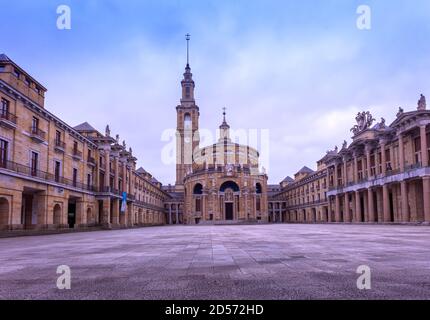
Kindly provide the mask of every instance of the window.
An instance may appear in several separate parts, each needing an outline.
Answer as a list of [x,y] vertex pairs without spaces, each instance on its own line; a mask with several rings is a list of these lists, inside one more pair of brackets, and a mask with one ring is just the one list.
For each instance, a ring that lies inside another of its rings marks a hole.
[[38,153],[34,152],[31,152],[31,175],[35,176],[37,175],[38,165]]
[[74,141],[73,148],[74,151],[76,152],[78,149],[78,142],[76,141]]
[[55,181],[58,182],[60,181],[61,166],[61,162],[57,161],[55,161],[55,166],[54,173]]
[[25,77],[25,80],[24,80],[27,85],[30,86],[31,84],[31,82],[28,77]]
[[91,174],[87,174],[87,187],[90,188],[92,184]]
[[199,198],[197,198],[195,204],[196,208],[196,212],[201,212],[201,199]]
[[1,100],[0,111],[0,115],[5,116],[9,113],[9,101],[5,99],[2,98]]
[[6,167],[8,156],[8,142],[4,140],[0,139],[0,167]]
[[73,168],[73,185],[75,188],[77,184],[77,180],[78,170],[76,168]]
[[32,132],[35,133],[38,131],[39,125],[39,119],[35,117],[33,117],[32,122]]
[[192,127],[192,122],[191,115],[188,113],[186,113],[184,117],[184,128],[187,129],[191,129]]
[[15,68],[13,73],[15,77],[19,78],[21,74],[16,68]]
[[0,72],[6,71],[5,70],[5,66],[4,65],[0,65]]
[[62,135],[60,130],[59,132],[58,129],[56,132],[55,141],[57,145],[61,143],[62,139]]
[[186,89],[186,98],[190,98],[190,87],[187,86]]

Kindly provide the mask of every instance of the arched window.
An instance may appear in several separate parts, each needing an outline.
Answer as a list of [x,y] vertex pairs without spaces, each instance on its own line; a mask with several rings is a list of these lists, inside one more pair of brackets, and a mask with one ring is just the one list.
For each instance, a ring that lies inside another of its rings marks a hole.
[[199,183],[195,185],[193,190],[193,194],[196,195],[201,195],[203,192],[203,186]]
[[191,129],[192,127],[192,119],[190,114],[188,113],[187,112],[184,116],[184,128],[187,129]]
[[256,192],[257,194],[261,194],[262,192],[262,187],[260,183],[257,183],[256,186]]
[[225,192],[225,190],[229,188],[233,190],[234,192],[238,192],[239,191],[239,187],[235,182],[231,181],[226,181],[221,185],[220,190],[221,192]]

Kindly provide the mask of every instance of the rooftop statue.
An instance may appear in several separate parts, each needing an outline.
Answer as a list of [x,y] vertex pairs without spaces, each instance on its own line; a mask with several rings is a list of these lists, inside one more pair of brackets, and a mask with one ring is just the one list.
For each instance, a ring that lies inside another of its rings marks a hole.
[[109,137],[111,132],[110,133],[110,129],[109,125],[107,125],[105,131],[105,136],[108,137]]
[[369,128],[375,120],[369,111],[364,112],[363,110],[363,112],[359,112],[356,117],[357,125],[356,125],[351,129],[351,133],[352,131],[354,135],[356,135],[365,130]]
[[418,106],[417,110],[426,110],[426,99],[424,95],[422,93],[421,96],[418,102]]
[[396,116],[399,117],[404,113],[404,109],[400,107],[399,106],[399,110]]

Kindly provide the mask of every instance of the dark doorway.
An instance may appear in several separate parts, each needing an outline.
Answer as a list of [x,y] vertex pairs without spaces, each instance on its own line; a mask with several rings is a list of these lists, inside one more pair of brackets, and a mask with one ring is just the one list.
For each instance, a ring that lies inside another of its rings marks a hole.
[[360,208],[361,210],[359,214],[360,220],[360,222],[365,222],[364,209],[365,208],[364,197],[360,197]]
[[69,228],[74,228],[76,221],[76,202],[70,201],[69,200],[68,207],[68,222]]
[[97,223],[100,224],[102,224],[103,220],[103,200],[98,200],[98,219]]
[[225,210],[226,220],[233,220],[233,203],[225,203]]
[[37,221],[32,221],[38,218],[34,217],[33,208],[33,200],[34,198],[32,194],[23,194],[22,203],[22,222],[24,226],[24,229],[30,229],[34,223],[32,222],[37,223]]
[[391,192],[389,195],[390,211],[390,222],[394,222],[394,204],[393,195]]

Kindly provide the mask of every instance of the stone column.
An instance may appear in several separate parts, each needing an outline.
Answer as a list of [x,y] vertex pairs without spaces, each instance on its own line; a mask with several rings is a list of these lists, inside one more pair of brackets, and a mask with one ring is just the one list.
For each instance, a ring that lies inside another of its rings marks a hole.
[[424,218],[425,222],[430,222],[430,177],[426,176],[428,177],[423,177],[423,196],[424,202],[423,204],[424,208]]
[[386,166],[387,168],[386,161],[385,144],[385,142],[382,142],[381,145],[381,170],[382,176],[385,176],[386,174]]
[[362,207],[361,209],[360,193],[359,191],[355,191],[355,221],[358,222],[362,222],[361,219],[361,213]]
[[371,159],[370,146],[366,145],[366,161],[367,179],[370,180],[371,174]]
[[354,182],[357,183],[358,181],[358,158],[357,154],[354,153],[353,158],[354,156]]
[[336,222],[340,222],[340,197],[341,196],[337,195],[335,197],[335,220]]
[[168,224],[171,225],[172,223],[172,215],[171,204],[169,204],[169,215]]
[[104,183],[106,188],[112,187],[110,185],[110,154],[108,150],[105,150],[105,183]]
[[363,207],[364,218],[362,222],[368,222],[369,220],[369,209],[368,192],[364,191],[363,193],[363,197],[364,209]]
[[370,188],[368,188],[368,216],[369,222],[374,222],[375,220],[375,206],[373,196],[373,190]]
[[389,196],[389,192],[388,185],[386,184],[384,184],[382,189],[383,197],[383,212],[384,222],[390,222],[391,218],[390,217],[390,209]]
[[399,160],[400,172],[404,172],[405,166],[404,150],[403,135],[401,134],[399,134]]
[[114,186],[112,186],[116,189],[119,189],[119,160],[117,156],[115,156],[114,161],[115,172],[114,179]]
[[429,166],[428,151],[428,146],[426,132],[426,127],[427,126],[423,125],[421,127],[420,125],[420,130],[421,150],[421,154],[422,166],[425,167]]
[[409,207],[408,203],[407,186],[407,182],[405,181],[403,181],[400,183],[401,187],[401,194],[402,218],[403,222],[409,222]]
[[338,183],[337,168],[337,164],[335,164],[334,167],[334,186],[336,189],[339,185]]
[[343,172],[344,170],[343,179],[343,185],[346,186],[347,186],[348,181],[347,166],[347,160],[345,156],[343,159],[344,164],[343,165]]
[[343,222],[350,222],[350,213],[349,202],[349,198],[348,193],[345,193],[344,196],[344,207]]
[[375,209],[374,221],[380,222],[384,221],[383,214],[383,199],[382,190],[379,189],[381,188],[375,188],[376,198],[376,203],[374,204],[375,208]]
[[179,224],[179,204],[177,204],[175,205],[176,213],[176,224]]
[[328,207],[327,222],[331,222],[332,206],[332,200],[330,196],[328,199]]
[[123,178],[122,179],[122,190],[123,192],[127,192],[126,174],[126,162],[123,162],[122,165]]

